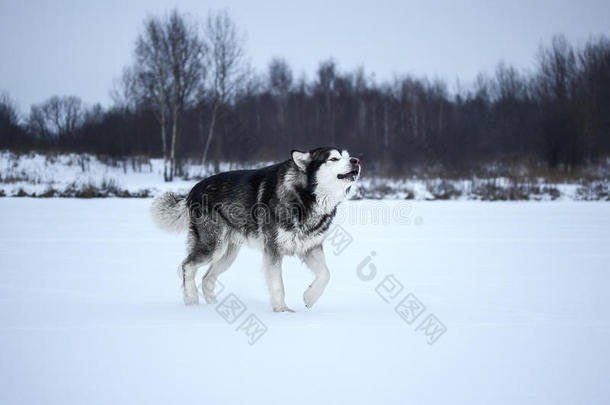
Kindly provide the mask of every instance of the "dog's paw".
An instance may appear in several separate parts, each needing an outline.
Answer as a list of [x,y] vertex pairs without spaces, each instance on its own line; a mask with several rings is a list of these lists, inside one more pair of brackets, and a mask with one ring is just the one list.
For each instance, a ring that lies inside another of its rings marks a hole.
[[273,306],[273,312],[287,312],[294,313],[295,311],[289,308],[284,304],[284,305]]
[[216,304],[217,302],[217,301],[216,297],[204,297],[205,300],[207,304]]
[[198,295],[196,294],[186,294],[185,292],[184,297],[184,304],[187,305],[197,305],[199,302]]
[[307,308],[311,308],[315,303],[317,301],[321,294],[317,291],[313,289],[310,287],[304,292],[303,296],[303,300]]

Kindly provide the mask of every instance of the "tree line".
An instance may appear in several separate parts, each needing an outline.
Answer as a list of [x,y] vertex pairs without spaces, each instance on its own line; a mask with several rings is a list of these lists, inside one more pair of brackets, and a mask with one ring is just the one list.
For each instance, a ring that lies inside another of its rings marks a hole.
[[220,161],[244,162],[287,159],[289,149],[336,144],[364,157],[368,165],[383,173],[400,175],[415,167],[437,166],[453,170],[464,170],[495,162],[542,164],[567,171],[606,158],[610,153],[610,42],[606,37],[592,38],[581,47],[574,47],[562,36],[555,36],[549,45],[539,48],[535,70],[523,72],[500,62],[493,75],[480,74],[472,87],[449,92],[447,82],[405,75],[380,83],[361,68],[343,72],[333,59],[322,61],[313,78],[295,77],[291,66],[282,58],[273,58],[265,72],[256,72],[247,63],[244,37],[226,11],[211,12],[203,22],[174,10],[167,14],[146,19],[135,43],[133,60],[112,88],[113,105],[106,109],[98,105],[87,106],[76,96],[55,96],[31,108],[27,117],[21,117],[7,94],[0,96],[0,148],[20,151],[33,149],[92,153],[117,157],[139,155],[165,158],[164,178],[169,181],[182,173],[182,163],[188,158],[211,164],[218,170]]

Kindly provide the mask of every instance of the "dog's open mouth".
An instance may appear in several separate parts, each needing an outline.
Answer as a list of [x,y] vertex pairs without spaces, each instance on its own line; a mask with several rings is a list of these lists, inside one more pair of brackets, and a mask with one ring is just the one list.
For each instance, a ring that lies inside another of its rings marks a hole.
[[359,171],[360,170],[356,169],[344,174],[338,174],[337,177],[339,179],[345,179],[351,181],[355,181],[355,180],[359,173]]

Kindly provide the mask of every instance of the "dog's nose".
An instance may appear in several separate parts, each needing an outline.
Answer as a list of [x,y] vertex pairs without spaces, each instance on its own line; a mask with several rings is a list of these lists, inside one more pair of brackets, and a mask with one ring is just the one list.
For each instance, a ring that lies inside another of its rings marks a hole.
[[358,166],[360,164],[360,160],[357,158],[350,158],[350,163],[355,166]]

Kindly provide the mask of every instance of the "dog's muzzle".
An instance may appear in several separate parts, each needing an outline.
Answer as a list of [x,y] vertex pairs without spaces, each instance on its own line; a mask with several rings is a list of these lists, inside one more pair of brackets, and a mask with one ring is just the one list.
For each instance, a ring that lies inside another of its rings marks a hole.
[[349,181],[355,181],[359,175],[361,167],[360,162],[358,158],[350,158],[350,162],[352,166],[352,170],[346,173],[342,174],[338,174],[337,177],[339,179],[345,179]]

